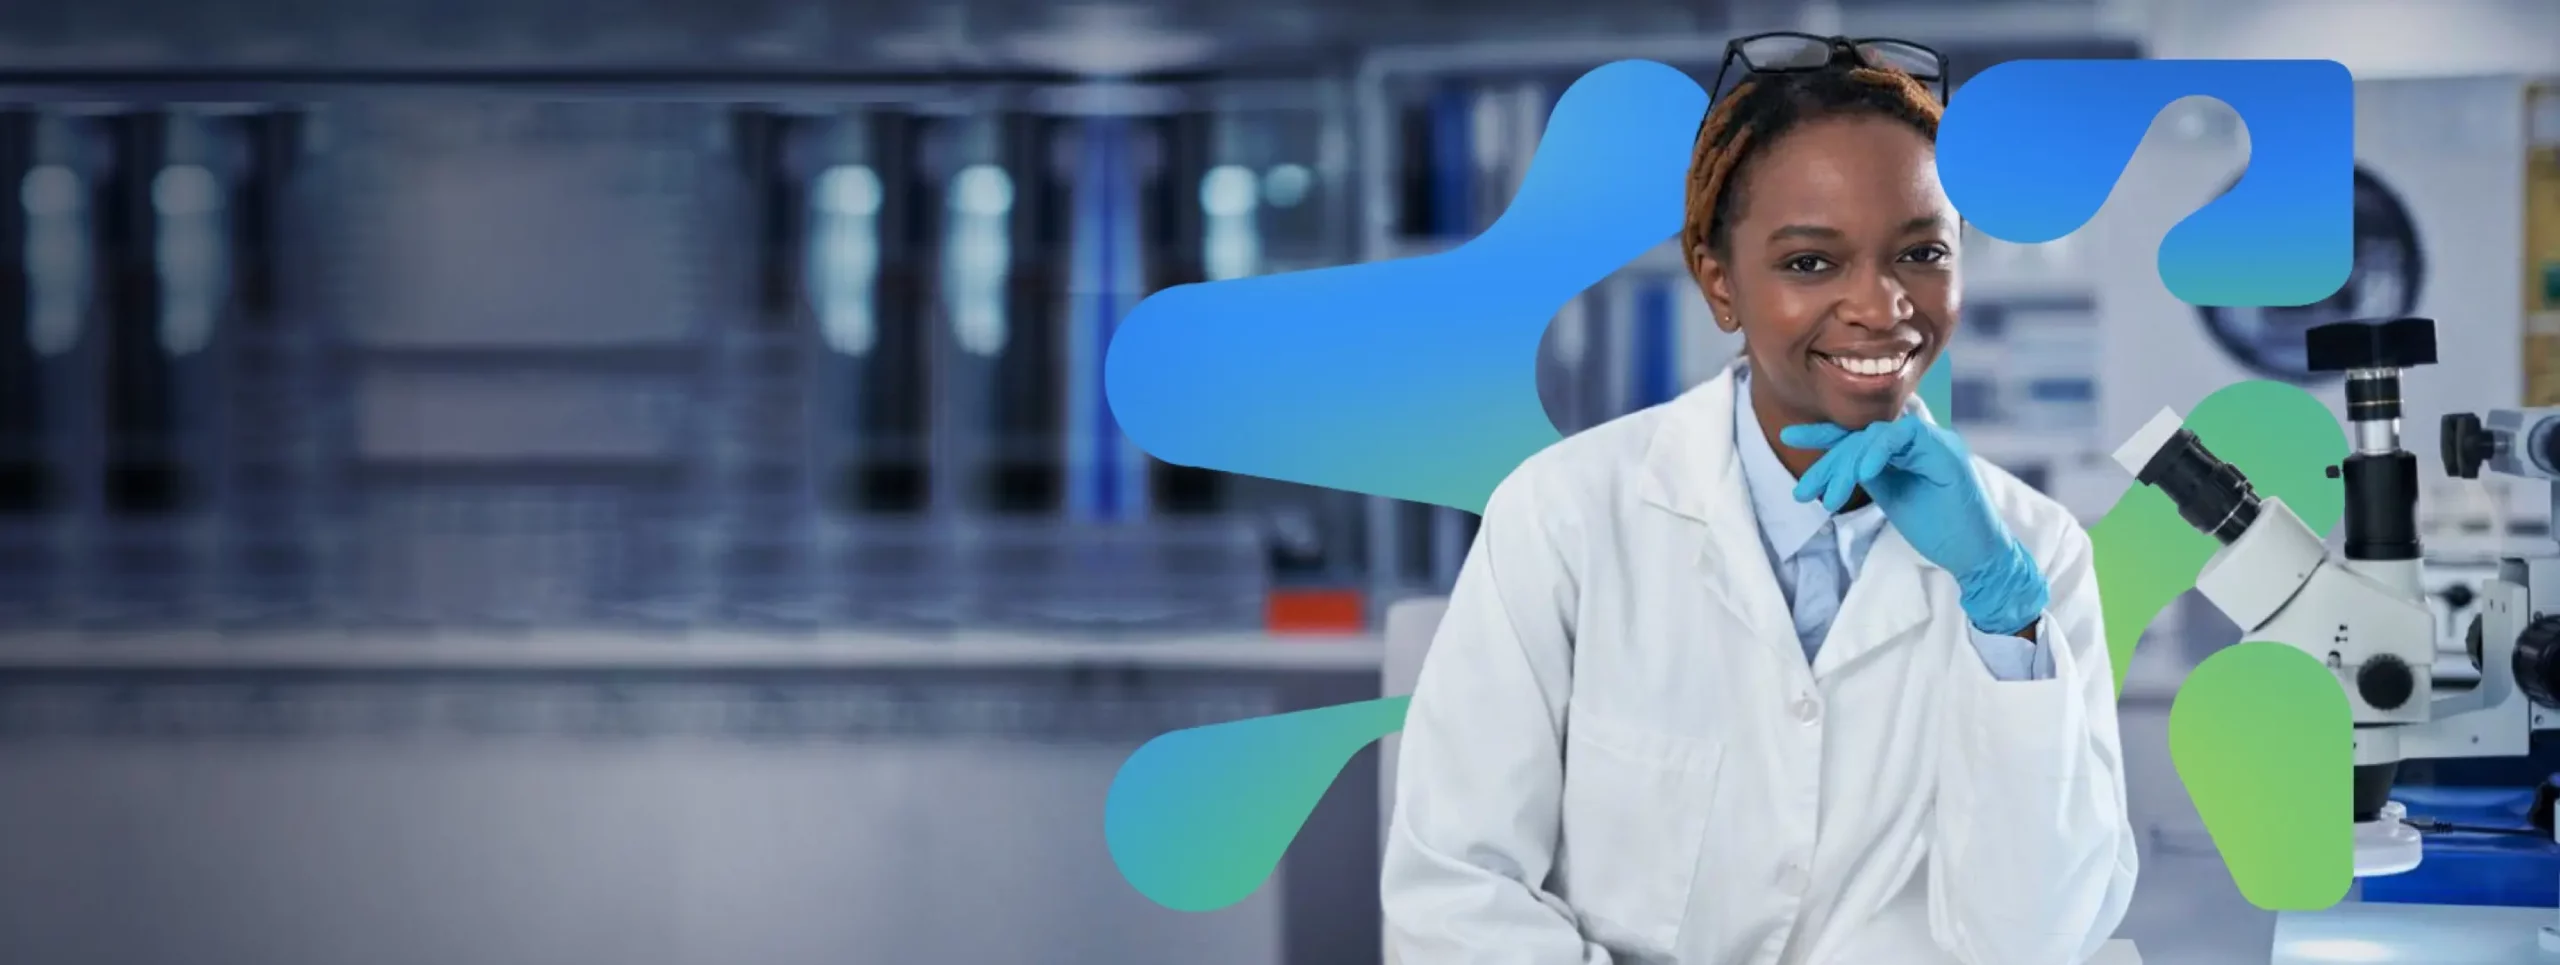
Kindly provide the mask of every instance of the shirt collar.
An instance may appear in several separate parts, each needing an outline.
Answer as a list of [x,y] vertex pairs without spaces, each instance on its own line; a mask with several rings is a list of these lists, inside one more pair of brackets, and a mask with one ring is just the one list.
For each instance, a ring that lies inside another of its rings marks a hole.
[[1880,528],[1884,522],[1880,508],[1872,504],[1835,517],[1818,502],[1797,501],[1792,494],[1799,479],[1782,464],[1756,416],[1749,387],[1748,368],[1739,368],[1733,381],[1736,396],[1732,429],[1742,471],[1764,541],[1777,560],[1791,559],[1805,549],[1822,531],[1826,524],[1834,524],[1837,532],[1862,542]]

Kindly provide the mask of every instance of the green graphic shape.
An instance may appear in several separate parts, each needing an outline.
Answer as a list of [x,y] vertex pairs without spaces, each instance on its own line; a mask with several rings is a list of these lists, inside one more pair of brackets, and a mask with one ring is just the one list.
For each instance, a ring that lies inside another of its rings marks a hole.
[[2352,722],[2349,704],[2335,677],[2316,658],[2280,643],[2247,642],[2213,654],[2184,681],[2172,707],[2169,731],[2172,760],[2243,897],[2263,910],[2308,911],[2329,908],[2345,898],[2353,882]]
[[1401,729],[1410,697],[1389,698],[1187,729],[1162,735],[1141,747],[1116,775],[1106,801],[1106,844],[1126,879],[1147,898],[1176,911],[1213,911],[1243,901],[1272,876],[1287,848],[1338,775],[1363,748]]
[[[2282,500],[2304,524],[2325,536],[2343,516],[2343,483],[2326,476],[2327,468],[2343,461],[2349,450],[2343,427],[2324,403],[2301,388],[2281,382],[2258,380],[2233,384],[2211,394],[2185,416],[2184,424],[2217,456],[2244,473],[2260,496]],[[2119,695],[2140,636],[2169,604],[2190,589],[2219,544],[2180,518],[2171,500],[2154,488],[2134,484],[2089,531],[2110,656]]]
[[[2280,644],[2252,643],[2216,654],[2182,683],[2171,714],[2171,759],[2243,895],[2263,910],[2310,910],[2341,901],[2352,883],[2352,728],[2342,689],[2314,658]],[[2343,426],[2321,401],[2295,385],[2263,380],[2233,384],[2206,397],[2183,421],[2208,449],[2246,475],[2260,496],[2282,500],[2304,524],[2325,536],[2343,515],[2343,484],[2326,473],[2349,453]],[[2089,532],[2118,693],[2142,634],[2169,603],[2190,589],[2219,544],[2180,518],[2172,502],[2156,489],[2135,484]]]

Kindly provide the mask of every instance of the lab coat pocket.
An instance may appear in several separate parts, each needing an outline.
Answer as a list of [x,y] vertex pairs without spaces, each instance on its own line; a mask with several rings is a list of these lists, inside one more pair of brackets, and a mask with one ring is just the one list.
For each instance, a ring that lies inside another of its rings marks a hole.
[[1704,839],[1713,817],[1714,784],[1722,757],[1721,745],[1710,739],[1673,735],[1577,710],[1568,726],[1559,872],[1564,900],[1576,911],[1586,937],[1605,946],[1663,956],[1673,953],[1688,915]]

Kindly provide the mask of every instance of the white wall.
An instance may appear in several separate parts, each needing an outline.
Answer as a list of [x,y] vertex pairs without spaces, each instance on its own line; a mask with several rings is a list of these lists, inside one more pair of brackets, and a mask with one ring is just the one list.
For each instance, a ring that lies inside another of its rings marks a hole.
[[2549,0],[2127,0],[2123,4],[2142,19],[2155,56],[2166,58],[2319,58],[2339,61],[2363,79],[2466,76],[2560,72],[2560,3]]

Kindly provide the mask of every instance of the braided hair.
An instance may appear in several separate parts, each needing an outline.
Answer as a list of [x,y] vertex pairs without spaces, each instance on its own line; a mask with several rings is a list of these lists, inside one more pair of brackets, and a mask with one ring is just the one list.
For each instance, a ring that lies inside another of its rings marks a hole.
[[1740,203],[1734,192],[1756,152],[1806,121],[1859,114],[1904,121],[1934,142],[1943,106],[1923,84],[1908,74],[1891,68],[1836,66],[1820,70],[1752,74],[1712,105],[1696,140],[1686,195],[1686,216],[1681,237],[1684,255],[1692,273],[1698,271],[1701,253],[1726,253],[1731,223],[1739,219]]

